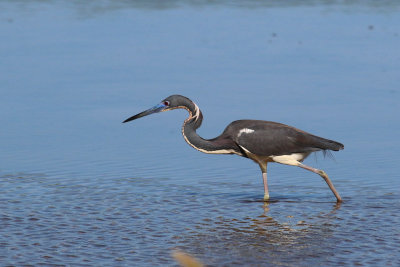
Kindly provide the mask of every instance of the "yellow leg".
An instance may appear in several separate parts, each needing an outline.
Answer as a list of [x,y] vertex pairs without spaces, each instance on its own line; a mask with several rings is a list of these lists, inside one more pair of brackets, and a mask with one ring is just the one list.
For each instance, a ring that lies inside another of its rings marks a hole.
[[264,201],[269,201],[269,193],[267,181],[267,174],[268,173],[264,172],[261,174],[263,175],[264,191]]
[[264,201],[268,202],[270,198],[269,193],[267,179],[267,162],[260,162],[259,165],[262,171],[263,180],[264,188]]
[[332,192],[335,196],[337,200],[337,202],[342,202],[342,199],[339,194],[336,190],[333,184],[327,174],[322,170],[316,169],[306,165],[302,164],[301,164],[297,166],[313,172],[320,175],[325,181],[328,185]]

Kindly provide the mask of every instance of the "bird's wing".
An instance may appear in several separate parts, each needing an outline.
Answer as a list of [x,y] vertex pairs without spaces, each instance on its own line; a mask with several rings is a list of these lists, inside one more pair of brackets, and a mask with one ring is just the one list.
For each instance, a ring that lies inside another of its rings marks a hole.
[[313,140],[314,136],[290,126],[278,123],[263,121],[246,121],[246,123],[239,123],[232,125],[234,129],[231,129],[231,134],[235,133],[233,137],[235,141],[238,145],[254,154],[261,156],[271,156],[286,155],[294,153],[306,153],[320,150],[320,148],[313,146]]

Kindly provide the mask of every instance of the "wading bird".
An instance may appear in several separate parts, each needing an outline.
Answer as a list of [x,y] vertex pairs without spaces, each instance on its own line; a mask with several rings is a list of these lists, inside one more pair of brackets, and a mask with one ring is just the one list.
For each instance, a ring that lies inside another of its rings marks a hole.
[[173,95],[168,97],[152,108],[126,119],[124,123],[155,113],[167,111],[175,109],[185,109],[189,112],[189,116],[184,122],[182,128],[182,133],[185,141],[195,149],[205,153],[214,154],[234,154],[251,159],[260,165],[264,186],[264,200],[269,201],[269,194],[267,180],[267,163],[273,162],[300,167],[313,172],[321,176],[325,181],[335,196],[338,203],[342,200],[328,176],[324,171],[303,164],[302,161],[313,152],[331,150],[338,151],[344,148],[343,144],[338,142],[316,136],[293,127],[283,124],[269,121],[253,120],[238,120],[233,122],[228,125],[220,136],[212,139],[203,139],[195,132],[201,125],[203,118],[202,113],[196,104],[186,97],[179,95]]

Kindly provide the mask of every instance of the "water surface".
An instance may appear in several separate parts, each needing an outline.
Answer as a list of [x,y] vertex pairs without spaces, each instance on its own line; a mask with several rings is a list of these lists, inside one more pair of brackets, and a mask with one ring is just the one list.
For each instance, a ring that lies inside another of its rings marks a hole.
[[[104,265],[133,266],[176,265],[169,254],[176,248],[194,255],[210,266],[260,265],[265,266],[400,265],[400,239],[399,118],[400,20],[398,1],[387,1],[378,5],[373,1],[348,1],[344,4],[321,1],[300,1],[277,4],[271,1],[210,2],[196,1],[104,1],[89,5],[79,1],[0,1],[0,8],[0,174],[0,261],[6,265]],[[205,118],[199,133],[206,138],[216,137],[232,120],[249,118],[277,121],[344,143],[346,149],[334,154],[334,160],[319,155],[308,158],[306,164],[326,170],[345,201],[337,206],[327,185],[316,175],[294,167],[269,164],[269,182],[272,201],[267,205],[262,202],[263,191],[261,174],[254,162],[235,156],[208,155],[197,152],[185,143],[180,133],[185,111],[166,112],[126,124],[120,123],[126,118],[152,106],[170,94],[183,94],[194,100],[202,110]]]

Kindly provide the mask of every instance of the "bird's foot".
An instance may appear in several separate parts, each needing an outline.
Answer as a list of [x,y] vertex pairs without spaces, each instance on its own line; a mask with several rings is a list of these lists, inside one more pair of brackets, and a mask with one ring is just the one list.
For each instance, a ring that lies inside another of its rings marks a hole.
[[265,193],[264,196],[264,201],[267,202],[269,201],[270,197],[268,193]]

